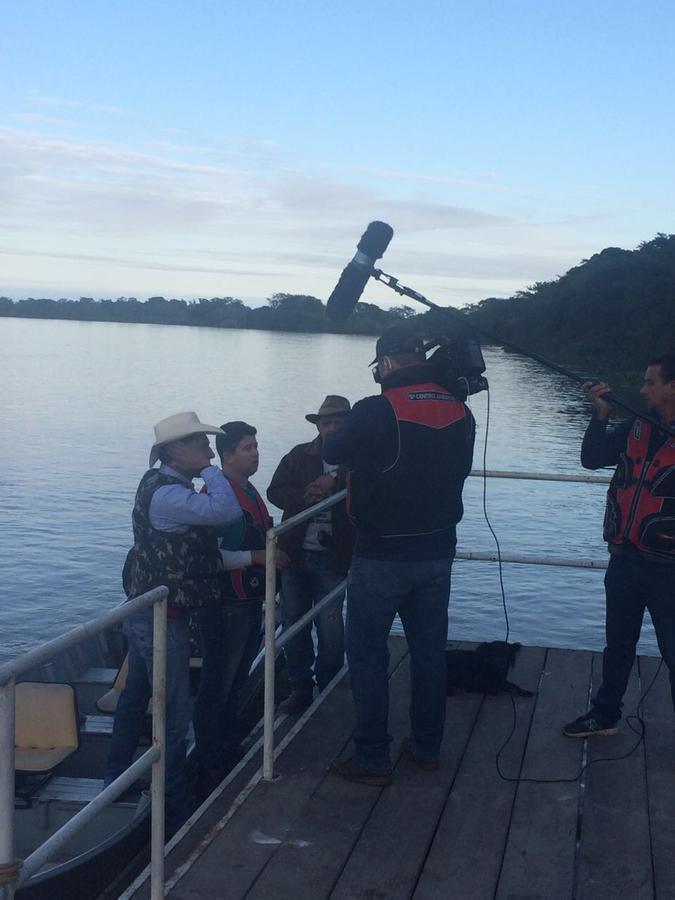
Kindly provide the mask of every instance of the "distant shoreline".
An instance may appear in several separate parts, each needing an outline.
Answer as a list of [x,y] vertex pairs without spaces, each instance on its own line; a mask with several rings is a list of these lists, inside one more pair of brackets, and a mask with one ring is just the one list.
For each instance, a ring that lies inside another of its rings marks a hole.
[[83,298],[79,300],[36,298],[15,301],[7,297],[0,297],[0,317],[11,318],[140,324],[179,325],[216,328],[277,331],[304,333],[320,333],[378,335],[389,326],[410,318],[418,318],[407,306],[384,310],[373,304],[361,301],[347,322],[333,323],[326,317],[326,307],[318,298],[302,295],[277,294],[270,298],[267,306],[251,308],[236,298],[214,298],[188,302],[183,300],[154,297],[146,301],[139,301],[135,298],[121,298],[114,300]]

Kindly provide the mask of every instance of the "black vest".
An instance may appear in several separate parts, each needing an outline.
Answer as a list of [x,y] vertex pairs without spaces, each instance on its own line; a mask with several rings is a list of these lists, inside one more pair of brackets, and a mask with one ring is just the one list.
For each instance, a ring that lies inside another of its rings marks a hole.
[[137,490],[132,517],[134,544],[127,556],[122,577],[125,592],[130,599],[163,584],[169,588],[168,602],[170,606],[187,608],[215,605],[221,601],[223,568],[214,527],[190,526],[182,535],[153,529],[149,519],[149,506],[154,493],[160,486],[184,483],[155,469],[145,472]]
[[429,382],[395,387],[384,390],[383,396],[391,405],[395,418],[395,455],[389,467],[378,472],[367,470],[352,472],[350,489],[349,510],[357,524],[371,529],[383,537],[406,537],[429,535],[447,530],[456,524],[463,516],[462,491],[469,459],[468,420],[466,407],[438,383]]

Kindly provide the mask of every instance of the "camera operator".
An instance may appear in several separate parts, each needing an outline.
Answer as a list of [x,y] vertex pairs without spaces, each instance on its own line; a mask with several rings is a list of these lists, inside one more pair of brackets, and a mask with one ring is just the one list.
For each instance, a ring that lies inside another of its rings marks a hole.
[[[587,382],[583,387],[594,406],[594,413],[583,440],[580,462],[587,469],[617,466],[608,491],[604,527],[610,558],[605,578],[606,604],[606,645],[603,655],[603,679],[589,710],[562,729],[565,736],[582,738],[594,735],[613,735],[617,733],[623,698],[635,657],[645,609],[649,610],[661,654],[669,670],[672,698],[675,706],[675,483],[675,441],[663,431],[638,418],[608,429],[611,406],[603,397],[609,390],[608,384]],[[652,360],[647,367],[641,392],[647,406],[664,424],[675,425],[675,353],[669,353]]]
[[393,326],[377,342],[375,379],[382,382],[382,394],[359,400],[341,428],[324,438],[323,456],[326,462],[350,466],[349,510],[356,524],[356,543],[348,578],[346,647],[357,720],[354,757],[333,761],[332,772],[343,779],[382,787],[392,781],[388,732],[388,637],[396,612],[400,617],[409,645],[411,661],[411,735],[402,750],[421,770],[437,770],[445,716],[446,688],[445,651],[447,636],[451,567],[456,545],[456,523],[462,518],[462,485],[471,468],[475,423],[469,410],[441,383],[439,374],[426,359],[423,342],[403,326]]

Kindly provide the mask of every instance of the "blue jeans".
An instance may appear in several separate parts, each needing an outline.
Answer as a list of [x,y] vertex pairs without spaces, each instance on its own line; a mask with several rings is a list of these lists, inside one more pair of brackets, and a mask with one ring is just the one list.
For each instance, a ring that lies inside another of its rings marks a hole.
[[240,749],[240,739],[238,717],[240,692],[261,642],[262,602],[244,602],[239,604],[199,609],[197,614],[203,658],[200,685],[195,703],[193,719],[198,760],[205,769],[217,769],[235,760]]
[[369,768],[390,769],[388,722],[389,696],[388,669],[389,660],[388,639],[395,614],[399,614],[409,646],[411,670],[411,698],[410,707],[411,735],[415,752],[421,758],[438,758],[444,727],[446,699],[446,666],[445,657],[452,558],[412,561],[384,560],[354,557],[348,578],[347,593],[347,623],[346,640],[352,692],[356,710],[356,729],[354,737],[357,762]]
[[[289,682],[292,689],[304,693],[311,693],[314,684],[313,674],[321,691],[344,665],[344,628],[341,600],[336,600],[313,621],[317,632],[317,652],[315,657],[310,624],[284,646]],[[299,567],[282,571],[281,609],[282,623],[285,629],[296,622],[324,596],[345,578],[336,570],[333,555],[328,551],[302,551]]]
[[[171,828],[177,827],[190,815],[191,791],[186,772],[186,738],[190,716],[189,662],[190,654],[188,616],[184,613],[167,619],[166,703],[166,823]],[[125,619],[124,627],[128,640],[129,669],[126,684],[119,698],[115,714],[105,782],[109,783],[130,765],[139,742],[152,689],[153,609],[144,609]]]
[[660,652],[669,671],[672,698],[675,707],[675,566],[648,562],[636,557],[611,556],[605,577],[606,599],[606,645],[603,655],[603,681],[592,704],[604,716],[616,722],[621,716],[622,700],[635,657],[645,609],[649,610],[654,627]]

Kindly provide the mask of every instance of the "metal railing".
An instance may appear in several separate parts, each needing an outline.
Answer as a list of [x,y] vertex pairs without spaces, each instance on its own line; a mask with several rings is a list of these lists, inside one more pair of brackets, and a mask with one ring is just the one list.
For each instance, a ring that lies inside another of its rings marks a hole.
[[[0,771],[0,876],[8,883],[0,884],[0,897],[11,900],[16,890],[43,866],[53,854],[133,784],[140,775],[152,768],[151,805],[152,822],[151,843],[151,900],[158,900],[164,896],[164,757],[166,701],[166,588],[157,588],[88,622],[0,667],[0,759],[4,761]],[[14,735],[16,678],[60,652],[119,623],[128,616],[154,604],[153,629],[154,652],[153,656],[152,747],[25,860],[19,869],[14,856]],[[275,600],[276,594],[276,546],[278,536],[343,500],[347,492],[343,490],[268,530],[266,538],[266,583],[264,661],[265,665],[264,704],[263,779],[273,781],[275,673],[275,658],[285,644],[345,592],[346,578],[327,594],[292,626],[276,634]],[[603,476],[554,475],[543,473],[472,470],[471,476],[510,479],[608,484],[610,479]],[[501,554],[501,562],[606,569],[606,562],[594,560],[567,560],[556,558]],[[459,559],[493,561],[499,559],[496,553],[460,552],[456,553]],[[16,877],[7,876],[15,867]]]
[[[266,542],[265,638],[264,643],[264,711],[263,778],[267,781],[273,781],[275,684],[275,665],[276,657],[281,648],[303,628],[313,621],[326,607],[344,593],[346,586],[346,579],[334,588],[296,622],[276,635],[275,601],[276,593],[276,570],[275,561],[277,537],[344,499],[348,491],[342,490],[267,531]],[[607,561],[587,559],[568,560],[555,557],[458,551],[455,558],[465,560],[498,561],[506,563],[555,566],[592,569],[607,569]],[[605,476],[583,475],[557,475],[545,473],[519,472],[492,470],[471,470],[470,476],[477,477],[532,480],[540,481],[609,484],[611,479]]]
[[303,628],[310,623],[327,606],[343,594],[346,586],[346,578],[334,588],[289,628],[284,628],[279,637],[275,637],[276,618],[275,614],[276,582],[276,549],[277,537],[344,499],[347,493],[344,489],[306,509],[267,531],[266,538],[265,639],[263,739],[263,778],[267,781],[273,781],[275,684],[275,663],[277,654],[282,647]]
[[[606,560],[581,559],[569,560],[558,557],[544,556],[530,556],[522,554],[506,554],[494,552],[466,551],[457,551],[455,559],[487,561],[518,564],[551,566],[573,568],[605,570],[608,564]],[[554,474],[546,473],[520,472],[492,470],[471,470],[470,476],[482,478],[494,478],[572,483],[610,484],[611,478],[606,476]]]
[[[0,885],[0,897],[11,900],[18,889],[48,861],[50,857],[123,793],[144,773],[152,768],[151,799],[151,899],[158,900],[164,897],[164,836],[166,675],[167,587],[158,587],[108,612],[0,666],[0,830],[0,872],[5,883]],[[144,753],[124,772],[22,862],[15,860],[14,822],[15,774],[15,687],[17,678],[56,655],[122,621],[130,615],[153,605],[153,684],[152,707],[152,747]]]

